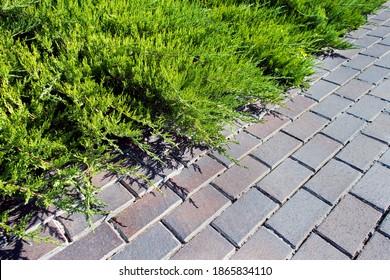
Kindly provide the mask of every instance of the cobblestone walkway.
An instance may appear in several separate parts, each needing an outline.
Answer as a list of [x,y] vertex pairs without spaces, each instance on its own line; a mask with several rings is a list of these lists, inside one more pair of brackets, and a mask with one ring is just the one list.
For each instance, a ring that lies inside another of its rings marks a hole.
[[[99,197],[108,204],[109,216],[94,217],[95,229],[92,233],[82,216],[50,215],[43,213],[36,222],[47,224],[42,235],[53,235],[64,245],[15,243],[0,251],[3,257],[28,259],[281,259],[390,259],[390,149],[390,1],[375,15],[369,16],[370,22],[346,38],[356,45],[356,49],[336,52],[334,56],[325,58],[319,65],[311,88],[307,92],[291,91],[291,98],[286,104],[286,108],[274,108],[271,114],[264,116],[266,122],[252,125],[240,124],[233,128],[239,145],[231,143],[229,153],[246,168],[241,167],[223,156],[199,150],[179,156],[169,168],[159,168],[146,158],[137,158],[143,165],[139,171],[161,186],[164,196],[136,178],[117,178],[103,174],[95,178],[96,183],[104,187]],[[231,133],[227,129],[226,136],[231,137]]]

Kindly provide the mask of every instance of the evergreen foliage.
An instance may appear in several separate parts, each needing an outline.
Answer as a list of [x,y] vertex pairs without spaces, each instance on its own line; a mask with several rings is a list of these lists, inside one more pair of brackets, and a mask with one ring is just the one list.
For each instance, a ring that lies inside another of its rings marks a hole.
[[123,139],[153,156],[144,138],[159,137],[174,146],[176,137],[188,138],[192,144],[201,144],[215,148],[223,146],[227,141],[219,132],[235,118],[249,118],[245,113],[237,109],[255,101],[279,104],[284,98],[283,92],[289,87],[304,86],[305,77],[312,74],[313,55],[328,47],[342,48],[347,46],[340,38],[347,30],[356,28],[365,21],[364,15],[379,7],[383,0],[296,0],[244,1],[224,0],[113,0],[0,0],[0,206],[1,214],[0,227],[4,234],[25,237],[26,218],[14,221],[13,213],[23,204],[47,207],[53,204],[63,210],[81,212],[90,218],[102,205],[94,196],[98,188],[91,183],[92,176],[101,170],[107,168],[122,172],[112,160],[122,152],[117,141]]

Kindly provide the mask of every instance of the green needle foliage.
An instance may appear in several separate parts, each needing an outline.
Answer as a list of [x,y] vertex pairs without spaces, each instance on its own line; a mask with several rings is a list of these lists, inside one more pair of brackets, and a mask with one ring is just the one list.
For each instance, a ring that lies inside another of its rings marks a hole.
[[347,31],[356,28],[365,21],[364,15],[380,6],[384,0],[295,0],[291,1],[165,0],[82,0],[0,0],[0,190],[1,230],[5,235],[27,236],[20,225],[28,225],[25,218],[16,218],[12,215],[24,204],[45,208],[52,205],[69,212],[81,212],[90,218],[102,204],[93,196],[99,189],[91,183],[92,176],[103,169],[121,170],[111,160],[122,152],[117,143],[123,139],[153,156],[152,152],[144,139],[148,137],[159,137],[175,146],[175,137],[189,139],[191,144],[201,144],[214,148],[223,146],[227,141],[219,132],[235,118],[248,119],[248,115],[237,109],[255,101],[278,104],[284,99],[284,91],[290,87],[304,86],[305,77],[312,74],[313,55],[328,47],[340,48],[348,46],[339,38]]

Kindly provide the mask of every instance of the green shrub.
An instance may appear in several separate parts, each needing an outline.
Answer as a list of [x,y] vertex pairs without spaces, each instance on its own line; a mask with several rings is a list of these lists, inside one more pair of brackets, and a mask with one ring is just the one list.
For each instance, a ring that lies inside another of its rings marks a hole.
[[227,141],[219,132],[235,118],[247,119],[248,115],[238,109],[254,101],[279,104],[284,98],[283,92],[289,87],[304,86],[305,77],[312,74],[313,54],[321,51],[325,47],[347,47],[339,37],[349,29],[355,28],[364,22],[364,14],[375,9],[385,1],[339,0],[256,1],[122,0],[115,1],[93,0],[76,1],[72,0],[0,0],[0,152],[0,175],[1,217],[0,226],[5,234],[26,235],[20,222],[10,222],[14,211],[21,203],[45,208],[53,204],[63,210],[83,212],[88,218],[98,210],[100,203],[93,195],[99,189],[90,182],[93,175],[106,168],[126,173],[111,161],[123,151],[118,145],[119,140],[128,142],[153,156],[145,138],[159,137],[174,146],[176,138],[186,138],[193,144],[202,144],[213,148],[222,147]]

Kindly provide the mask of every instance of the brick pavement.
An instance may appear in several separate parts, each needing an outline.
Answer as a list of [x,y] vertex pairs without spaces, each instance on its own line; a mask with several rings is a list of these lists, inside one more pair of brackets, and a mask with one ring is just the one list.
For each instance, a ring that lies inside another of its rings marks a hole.
[[[235,161],[214,152],[200,149],[188,150],[182,153],[173,151],[170,166],[160,166],[144,156],[138,154],[131,157],[140,165],[139,172],[143,177],[117,177],[105,172],[96,176],[93,181],[103,189],[99,195],[108,205],[105,210],[110,212],[93,218],[94,232],[80,215],[69,216],[56,212],[44,216],[33,223],[45,223],[41,236],[50,236],[62,245],[17,242],[0,250],[1,257],[15,259],[273,259],[390,259],[390,148],[390,0],[387,6],[371,17],[369,23],[347,35],[347,39],[358,47],[351,50],[335,50],[334,55],[324,58],[316,67],[317,73],[312,76],[311,87],[307,91],[294,90],[285,106],[272,109],[271,113],[263,117],[264,122],[250,125],[240,123],[227,127],[223,134],[238,141],[229,145],[228,152]],[[145,178],[159,186],[159,191],[149,185]]]

